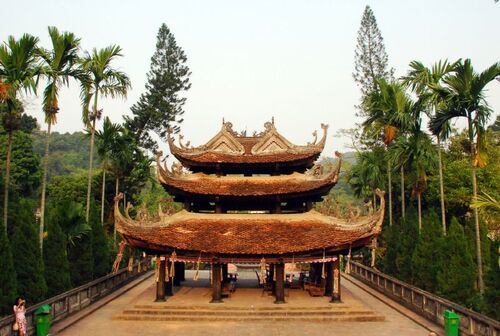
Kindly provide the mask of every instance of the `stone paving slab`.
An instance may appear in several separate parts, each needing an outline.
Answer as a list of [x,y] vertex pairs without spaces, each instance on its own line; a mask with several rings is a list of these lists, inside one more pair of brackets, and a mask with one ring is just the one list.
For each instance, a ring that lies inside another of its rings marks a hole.
[[[109,335],[118,336],[140,335],[147,336],[172,334],[179,335],[207,336],[240,335],[245,336],[284,335],[288,336],[303,335],[336,335],[357,336],[361,335],[372,336],[400,335],[427,336],[429,331],[348,281],[342,283],[343,299],[355,301],[385,317],[386,321],[382,322],[324,322],[318,323],[301,321],[297,322],[264,321],[260,322],[244,322],[212,321],[208,322],[194,321],[179,322],[125,321],[118,321],[111,318],[128,308],[138,304],[152,304],[154,299],[154,278],[150,278],[123,295],[110,302],[90,315],[58,334],[66,336],[84,336],[88,335],[99,336]],[[314,298],[292,294],[287,305],[304,304],[314,305],[309,301],[319,299],[320,306],[328,305],[327,298]],[[210,292],[207,288],[203,288],[200,280],[200,286],[188,289],[198,296],[200,301],[195,304],[206,305],[210,297]],[[253,297],[254,305],[260,305],[259,300],[269,301],[270,305],[274,306],[272,296]],[[221,305],[231,307],[230,299]],[[174,296],[170,301],[181,300],[178,296]],[[193,276],[190,272],[186,272],[187,279]],[[238,288],[237,292],[245,289]]]

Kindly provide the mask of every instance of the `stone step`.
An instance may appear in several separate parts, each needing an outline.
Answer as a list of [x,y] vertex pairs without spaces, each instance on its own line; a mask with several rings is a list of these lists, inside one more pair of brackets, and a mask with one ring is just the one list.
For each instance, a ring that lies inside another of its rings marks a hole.
[[256,316],[202,316],[195,314],[178,316],[180,315],[142,315],[123,314],[119,315],[113,316],[112,320],[133,321],[178,321],[201,322],[256,322],[263,321],[312,322],[377,322],[386,320],[384,316],[371,314],[372,315],[361,314],[363,315],[352,315],[342,316],[338,315],[330,316],[270,316],[268,315]]
[[189,315],[183,316],[161,316],[127,315],[119,315],[112,318],[115,320],[138,321],[180,321],[203,322],[245,322],[268,321],[293,321],[316,322],[336,322],[340,321],[349,322],[376,322],[385,320],[384,316],[376,315],[365,315],[343,316],[250,316],[246,317],[208,316]]
[[136,309],[179,310],[183,310],[187,309],[194,310],[204,310],[231,311],[284,311],[282,310],[291,311],[333,311],[349,309],[363,309],[364,307],[360,305],[353,305],[339,304],[335,303],[327,306],[292,306],[288,305],[262,306],[227,306],[223,304],[199,305],[186,306],[162,304],[134,305],[133,308]]
[[323,316],[370,315],[375,315],[374,311],[363,309],[354,309],[335,311],[266,311],[262,310],[258,311],[226,311],[222,312],[219,310],[195,310],[191,309],[177,310],[161,310],[155,309],[151,310],[145,309],[131,309],[129,310],[124,310],[122,314],[127,315],[149,315],[147,316],[158,315],[181,316],[185,315],[208,316],[228,316],[226,317],[240,316],[314,316],[318,317]]

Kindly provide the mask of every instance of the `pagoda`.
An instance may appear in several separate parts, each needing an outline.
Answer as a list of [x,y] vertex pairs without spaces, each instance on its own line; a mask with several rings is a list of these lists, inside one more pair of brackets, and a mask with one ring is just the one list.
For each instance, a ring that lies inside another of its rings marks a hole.
[[157,276],[157,301],[163,301],[166,295],[172,295],[172,277],[175,269],[173,265],[188,262],[198,263],[203,262],[211,264],[212,302],[222,302],[222,287],[227,276],[227,264],[232,263],[248,263],[261,264],[261,268],[269,268],[273,291],[277,303],[284,303],[284,263],[309,263],[315,265],[326,265],[325,278],[325,295],[332,295],[332,302],[341,302],[339,256],[359,248],[372,244],[380,232],[384,214],[384,192],[377,191],[381,203],[378,210],[370,208],[366,215],[357,214],[348,218],[338,218],[321,214],[313,209],[313,203],[320,201],[338,181],[341,167],[341,155],[337,153],[338,158],[336,166],[314,164],[325,147],[328,125],[321,125],[323,132],[321,140],[315,131],[313,141],[302,146],[292,144],[275,129],[274,121],[265,123],[264,132],[250,134],[233,132],[231,123],[223,121],[222,129],[205,145],[194,147],[184,142],[182,136],[175,142],[172,132],[168,132],[168,143],[172,154],[178,161],[169,168],[162,163],[161,152],[157,157],[157,178],[174,200],[183,204],[185,209],[175,213],[160,208],[154,218],[139,210],[134,220],[128,215],[129,205],[125,208],[125,215],[120,212],[118,196],[115,201],[115,225],[127,244],[157,257],[159,264]]

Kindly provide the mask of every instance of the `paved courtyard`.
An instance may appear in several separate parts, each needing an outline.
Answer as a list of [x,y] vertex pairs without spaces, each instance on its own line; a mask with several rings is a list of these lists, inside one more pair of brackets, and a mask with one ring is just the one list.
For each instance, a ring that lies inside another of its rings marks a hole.
[[[347,335],[367,335],[396,335],[427,336],[429,331],[345,279],[342,283],[343,302],[346,306],[367,308],[386,318],[384,322],[329,322],[261,321],[257,322],[239,321],[235,322],[219,321],[204,322],[200,321],[124,321],[113,319],[127,309],[136,305],[153,304],[155,289],[154,277],[151,277],[122,295],[63,331],[59,335],[75,336],[82,335],[104,336],[133,335],[165,335],[169,334],[202,336],[221,335]],[[265,294],[258,288],[255,273],[240,273],[239,287],[235,293],[221,305],[228,307],[254,306],[259,307],[275,307],[272,297]],[[185,286],[180,288],[175,295],[162,305],[210,307],[210,292],[208,288],[208,272],[203,272],[200,280],[196,282],[192,281],[193,272],[187,270]],[[314,298],[310,297],[302,290],[289,290],[287,300],[288,307],[315,307],[329,305],[327,297]]]

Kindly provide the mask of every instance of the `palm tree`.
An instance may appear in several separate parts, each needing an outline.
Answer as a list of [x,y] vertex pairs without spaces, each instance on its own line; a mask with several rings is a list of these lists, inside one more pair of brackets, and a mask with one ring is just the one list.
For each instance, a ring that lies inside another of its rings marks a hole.
[[420,130],[418,126],[408,138],[404,137],[400,137],[396,140],[389,153],[390,159],[396,169],[406,165],[409,169],[412,182],[412,194],[417,197],[418,209],[418,214],[419,232],[422,228],[422,201],[421,197],[427,186],[427,173],[433,168],[435,160],[435,151],[429,136]]
[[43,252],[43,239],[45,212],[45,202],[49,155],[49,149],[51,130],[51,126],[57,122],[57,114],[59,110],[58,98],[61,86],[69,86],[69,78],[79,78],[79,72],[77,68],[78,55],[80,40],[73,33],[65,32],[61,34],[56,27],[47,27],[52,44],[52,50],[39,49],[40,55],[44,63],[42,72],[47,81],[43,96],[43,108],[47,125],[47,134],[45,144],[45,151],[43,165],[43,173],[40,208],[41,210],[39,234],[40,234],[40,247]]
[[[482,150],[483,138],[485,130],[485,126],[492,112],[484,96],[485,87],[492,81],[500,75],[500,63],[495,63],[481,73],[475,72],[469,58],[464,61],[459,61],[454,72],[444,78],[441,85],[433,85],[432,89],[437,94],[446,102],[446,105],[441,107],[431,120],[429,126],[434,134],[441,134],[449,121],[458,118],[463,117],[467,119],[468,130],[468,134],[470,145],[470,157],[471,173],[473,192],[472,199],[477,199],[477,186],[476,171],[477,167],[485,165],[484,154]],[[482,263],[479,216],[477,208],[473,208],[474,213],[476,240],[476,253],[478,272],[478,286],[482,295],[484,292],[484,287]]]
[[356,163],[349,172],[348,177],[348,182],[353,189],[356,196],[361,197],[366,197],[371,194],[373,198],[373,207],[376,208],[376,197],[375,190],[378,188],[384,188],[384,161],[383,163],[384,155],[383,148],[379,147],[372,150],[358,153]]
[[[99,96],[110,97],[126,97],[127,91],[131,87],[129,77],[123,72],[113,68],[111,64],[116,58],[122,56],[120,46],[113,45],[99,50],[94,48],[91,54],[87,53],[83,58],[81,68],[85,74],[82,81],[81,88],[81,94],[83,109],[83,119],[85,123],[90,130],[90,152],[88,178],[87,198],[86,209],[86,219],[88,223],[90,209],[91,181],[92,177],[94,141],[95,127],[96,121],[102,113],[102,110],[98,110],[98,100]],[[93,99],[93,105],[90,110],[90,105]]]
[[[426,101],[429,108],[427,112],[428,116],[432,117],[439,109],[445,103],[440,95],[436,94],[432,87],[440,84],[444,76],[454,71],[459,61],[452,63],[445,60],[436,63],[429,69],[420,62],[414,61],[410,63],[410,70],[407,75],[402,78],[403,83],[411,88],[419,97],[419,99]],[[440,193],[441,211],[443,234],[446,235],[446,215],[443,172],[442,157],[441,140],[446,140],[450,131],[449,123],[442,128],[441,133],[433,134],[436,138],[438,153],[438,163],[439,175]]]
[[104,222],[104,212],[105,196],[106,178],[106,174],[110,169],[113,163],[113,152],[117,150],[116,145],[120,131],[121,132],[122,127],[118,124],[113,124],[107,116],[104,120],[103,127],[102,131],[97,131],[95,135],[95,139],[97,148],[97,152],[101,160],[101,167],[103,176],[102,179],[101,208],[101,224],[105,223]]
[[7,105],[7,111],[2,118],[2,122],[4,129],[8,134],[4,189],[4,206],[3,219],[5,230],[7,230],[8,224],[8,203],[10,176],[12,137],[14,132],[20,128],[20,117],[23,111],[22,103],[17,99],[22,90],[26,93],[32,92],[36,93],[36,84],[40,69],[38,59],[37,46],[38,38],[25,33],[18,41],[13,36],[9,36],[7,42],[0,46],[0,80],[2,83],[2,101]]
[[[379,90],[373,92],[368,95],[363,103],[364,109],[367,113],[368,117],[363,123],[365,130],[369,129],[378,131],[383,133],[383,141],[386,147],[387,152],[390,145],[396,137],[398,131],[403,131],[413,122],[411,114],[407,113],[409,99],[404,87],[400,84],[396,82],[388,83],[383,79],[378,80]],[[387,160],[387,168],[389,203],[389,225],[392,225],[392,180],[391,173],[392,169],[390,160]],[[400,172],[404,174],[404,169]],[[404,196],[402,202],[404,205]],[[404,182],[404,175],[402,178]]]

